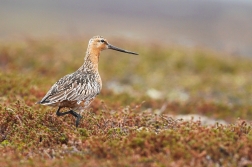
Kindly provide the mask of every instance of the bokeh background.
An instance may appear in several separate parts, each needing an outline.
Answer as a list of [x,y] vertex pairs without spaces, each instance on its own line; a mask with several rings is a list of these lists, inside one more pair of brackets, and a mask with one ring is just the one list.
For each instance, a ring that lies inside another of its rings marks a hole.
[[[76,0],[0,0],[0,166],[16,167],[53,166],[88,166],[92,167],[107,166],[214,166],[234,166],[243,167],[252,165],[252,18],[252,0],[134,0],[123,1],[109,0],[104,1]],[[102,91],[83,114],[79,127],[74,126],[75,119],[71,116],[57,117],[55,108],[36,104],[46,93],[55,82],[63,76],[73,72],[82,65],[88,41],[93,35],[103,35],[112,45],[139,53],[138,56],[107,50],[102,52],[99,61],[99,70],[103,83]]]
[[[248,0],[203,0],[186,1],[162,0],[156,2],[148,0],[131,1],[77,1],[57,0],[52,2],[40,0],[8,1],[1,1],[0,10],[0,39],[1,43],[0,66],[2,72],[18,75],[22,73],[26,77],[40,76],[29,86],[34,86],[36,90],[41,91],[40,96],[46,93],[50,86],[61,77],[78,69],[82,64],[88,40],[95,35],[102,35],[112,44],[119,47],[138,52],[139,56],[126,55],[115,51],[103,51],[98,68],[103,81],[103,91],[109,90],[116,94],[124,96],[118,104],[127,105],[133,103],[141,103],[149,98],[161,101],[153,108],[160,108],[163,104],[176,102],[180,105],[186,105],[197,106],[200,101],[217,105],[221,102],[227,107],[245,105],[250,108],[252,101],[252,81],[251,74],[252,64],[251,60],[252,52],[252,1]],[[213,111],[204,109],[202,110],[171,110],[167,107],[166,113],[199,113],[230,120],[229,117],[221,116],[224,112]],[[232,119],[239,117],[248,118],[249,109],[243,112],[233,109],[227,112],[235,115]],[[98,99],[104,100],[108,103],[116,103],[113,98],[108,100],[106,93]],[[33,101],[37,101],[39,97],[34,97]],[[214,112],[219,113],[214,116]]]
[[129,38],[134,41],[159,43],[164,44],[177,44],[189,47],[201,46],[227,52],[235,55],[252,56],[252,0],[194,0],[190,1],[184,0],[165,0],[153,1],[149,0],[127,1],[116,1],[112,0],[102,1],[93,1],[89,0],[85,1],[73,0],[74,1],[62,0],[47,1],[41,0],[21,0],[23,1],[13,0],[12,1],[4,0],[0,1],[0,39],[3,40],[16,38],[31,37],[35,38],[42,37],[64,36],[77,37],[86,37],[87,39],[94,35],[102,35],[106,37],[112,37]]

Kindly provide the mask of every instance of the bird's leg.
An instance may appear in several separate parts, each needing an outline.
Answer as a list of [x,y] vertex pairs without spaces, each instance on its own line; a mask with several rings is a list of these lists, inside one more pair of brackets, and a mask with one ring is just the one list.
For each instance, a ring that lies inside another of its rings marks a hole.
[[59,107],[56,113],[57,116],[62,116],[68,114],[70,114],[74,116],[75,118],[76,116],[76,127],[78,127],[80,119],[82,118],[81,115],[72,110],[71,110],[64,112],[60,112],[61,107]]
[[71,110],[67,112],[69,112],[69,113],[75,117],[76,117],[76,127],[78,127],[80,119],[82,118],[81,115],[72,110]]
[[59,107],[56,113],[57,116],[62,116],[70,113],[68,111],[66,112],[60,112],[61,107]]

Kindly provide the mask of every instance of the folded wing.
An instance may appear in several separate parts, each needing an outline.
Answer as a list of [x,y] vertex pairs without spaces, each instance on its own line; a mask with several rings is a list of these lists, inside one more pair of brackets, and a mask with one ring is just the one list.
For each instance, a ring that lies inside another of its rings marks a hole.
[[67,75],[59,80],[59,81],[55,83],[47,93],[43,99],[39,102],[38,103],[46,105],[50,105],[61,102],[66,100],[69,101],[77,101],[78,103],[81,101],[89,101],[95,97],[100,92],[101,88],[99,84],[96,80],[94,76],[91,76],[93,75],[89,73],[83,74],[74,73]]

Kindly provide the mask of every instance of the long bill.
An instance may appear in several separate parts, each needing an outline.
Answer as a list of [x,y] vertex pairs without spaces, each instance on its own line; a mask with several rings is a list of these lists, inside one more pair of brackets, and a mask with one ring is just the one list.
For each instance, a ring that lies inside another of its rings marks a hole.
[[108,44],[108,49],[110,49],[122,52],[130,54],[138,55],[138,53],[133,52],[121,49],[110,44]]

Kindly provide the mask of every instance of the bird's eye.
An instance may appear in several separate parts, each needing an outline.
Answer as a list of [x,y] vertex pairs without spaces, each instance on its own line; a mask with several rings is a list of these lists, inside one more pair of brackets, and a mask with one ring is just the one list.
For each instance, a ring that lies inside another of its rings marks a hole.
[[105,42],[102,38],[102,40],[99,41],[103,43]]

